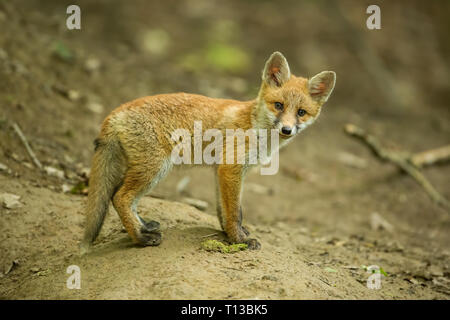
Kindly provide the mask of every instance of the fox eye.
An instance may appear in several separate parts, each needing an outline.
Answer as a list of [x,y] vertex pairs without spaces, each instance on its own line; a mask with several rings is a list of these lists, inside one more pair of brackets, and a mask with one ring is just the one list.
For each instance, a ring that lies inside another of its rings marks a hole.
[[303,109],[299,109],[298,111],[298,115],[299,117],[303,117],[306,113],[307,112]]
[[276,109],[279,110],[283,110],[283,106],[284,107],[282,103],[278,102],[274,102],[276,103],[274,104]]

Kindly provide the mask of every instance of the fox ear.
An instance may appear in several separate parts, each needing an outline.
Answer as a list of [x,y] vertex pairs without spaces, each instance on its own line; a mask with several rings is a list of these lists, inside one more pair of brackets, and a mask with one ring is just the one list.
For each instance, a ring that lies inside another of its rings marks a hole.
[[324,71],[311,78],[308,82],[308,87],[310,96],[317,102],[321,105],[325,103],[331,94],[335,86],[336,76],[335,72],[331,71]]
[[288,81],[291,75],[288,63],[285,57],[279,52],[274,52],[266,62],[262,77],[263,81],[270,85],[279,87],[283,85],[287,81]]

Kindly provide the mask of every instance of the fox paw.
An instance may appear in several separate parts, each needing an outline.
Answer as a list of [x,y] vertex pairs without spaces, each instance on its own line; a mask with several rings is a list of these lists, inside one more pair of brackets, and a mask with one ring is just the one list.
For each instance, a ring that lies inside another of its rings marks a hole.
[[144,222],[145,227],[147,231],[152,231],[159,230],[160,228],[160,223],[156,221],[152,220],[148,222]]
[[143,246],[157,246],[161,243],[162,237],[160,232],[156,231],[150,231],[144,228],[142,228],[140,235],[138,239],[139,240],[139,244]]
[[249,250],[259,250],[261,248],[261,244],[255,239],[248,239],[243,242],[246,244],[247,244]]
[[152,220],[147,222],[142,217],[138,215],[138,219],[140,220],[142,228],[148,230],[146,231],[150,231],[159,230],[160,226],[160,223],[156,221]]

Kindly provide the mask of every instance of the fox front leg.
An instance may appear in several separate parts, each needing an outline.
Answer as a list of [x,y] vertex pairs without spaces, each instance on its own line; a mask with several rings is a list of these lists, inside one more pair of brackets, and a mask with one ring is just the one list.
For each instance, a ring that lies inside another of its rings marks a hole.
[[[217,171],[215,172],[216,188],[216,208],[217,214],[221,228],[225,231],[224,220],[222,216],[222,208],[220,191],[219,180]],[[242,206],[240,206],[239,209],[239,224],[241,227],[246,236],[249,236],[250,234],[246,227],[242,226]]]
[[222,212],[222,208],[220,190],[218,172],[218,170],[215,170],[215,174],[216,194],[216,210],[218,219],[221,227],[223,231],[225,231],[224,220],[223,222]]
[[240,204],[241,196],[243,173],[243,167],[240,165],[223,165],[219,167],[217,172],[221,199],[220,203],[221,207],[222,222],[223,228],[230,241],[234,243],[246,243],[250,249],[259,249],[261,245],[257,240],[248,238],[249,233],[246,229],[242,227],[242,212]]

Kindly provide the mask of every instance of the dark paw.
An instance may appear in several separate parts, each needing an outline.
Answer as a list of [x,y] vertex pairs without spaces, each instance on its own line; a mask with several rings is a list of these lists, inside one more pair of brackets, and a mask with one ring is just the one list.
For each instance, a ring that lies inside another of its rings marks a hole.
[[250,233],[247,229],[246,227],[242,226],[241,227],[241,228],[244,233],[247,237],[251,234]]
[[147,231],[152,231],[159,230],[160,228],[160,223],[156,221],[152,220],[148,222],[144,222],[144,224],[146,228]]
[[139,243],[143,246],[157,246],[161,243],[162,237],[160,232],[156,231],[147,231],[149,230],[143,228],[139,237]]
[[243,242],[248,245],[248,249],[253,250],[259,250],[261,248],[261,244],[255,239],[248,239]]

